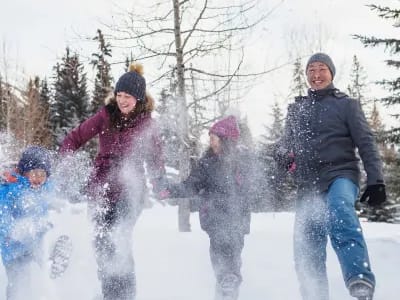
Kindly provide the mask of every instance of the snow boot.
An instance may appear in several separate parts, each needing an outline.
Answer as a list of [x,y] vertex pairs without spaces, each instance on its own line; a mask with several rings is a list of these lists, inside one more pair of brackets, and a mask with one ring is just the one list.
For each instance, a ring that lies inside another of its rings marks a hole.
[[238,299],[240,280],[237,275],[231,274],[229,274],[222,278],[221,283],[217,283],[216,295],[215,299],[218,300],[236,300]]
[[355,280],[349,284],[349,291],[351,296],[356,298],[359,300],[371,300],[373,299],[374,287],[372,284],[364,280]]

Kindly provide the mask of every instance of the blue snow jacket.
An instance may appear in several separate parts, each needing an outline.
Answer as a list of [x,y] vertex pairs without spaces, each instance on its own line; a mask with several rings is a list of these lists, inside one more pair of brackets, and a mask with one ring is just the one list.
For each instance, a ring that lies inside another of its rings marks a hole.
[[47,180],[39,189],[32,189],[27,178],[16,174],[17,181],[12,183],[2,183],[0,186],[0,244],[1,254],[4,265],[11,264],[14,260],[27,255],[33,255],[34,251],[38,249],[46,232],[50,227],[47,221],[48,211],[48,203],[45,195],[50,186]]

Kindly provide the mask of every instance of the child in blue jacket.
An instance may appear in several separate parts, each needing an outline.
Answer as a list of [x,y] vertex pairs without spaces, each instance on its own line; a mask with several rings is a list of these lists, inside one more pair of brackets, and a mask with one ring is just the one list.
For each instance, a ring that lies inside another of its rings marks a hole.
[[49,223],[47,222],[48,206],[45,195],[49,188],[48,179],[50,172],[51,165],[49,152],[44,148],[37,146],[31,146],[24,151],[20,160],[13,180],[0,185],[0,243],[1,255],[8,279],[6,300],[21,299],[23,291],[29,291],[29,282],[31,277],[29,273],[31,261],[38,261],[42,242],[44,235],[49,228]]

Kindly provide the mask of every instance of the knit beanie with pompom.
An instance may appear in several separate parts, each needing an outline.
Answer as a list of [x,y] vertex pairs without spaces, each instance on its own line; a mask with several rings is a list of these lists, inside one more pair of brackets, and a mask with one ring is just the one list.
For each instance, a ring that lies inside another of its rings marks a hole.
[[120,92],[124,92],[131,95],[135,97],[137,101],[144,102],[145,100],[146,86],[146,82],[143,76],[143,66],[140,64],[131,64],[128,72],[122,75],[117,82],[114,91],[115,96]]

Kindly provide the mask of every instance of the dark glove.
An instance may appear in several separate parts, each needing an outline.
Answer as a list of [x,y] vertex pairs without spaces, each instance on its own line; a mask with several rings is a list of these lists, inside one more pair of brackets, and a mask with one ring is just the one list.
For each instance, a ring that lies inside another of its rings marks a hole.
[[296,166],[294,154],[293,152],[288,152],[290,153],[283,153],[285,154],[279,153],[275,153],[275,155],[274,156],[277,162],[278,166],[286,171],[293,172],[296,168]]
[[373,185],[368,185],[366,189],[360,199],[360,202],[365,202],[365,201],[371,206],[378,206],[385,202],[387,197],[386,196],[385,185],[383,184],[377,184]]

